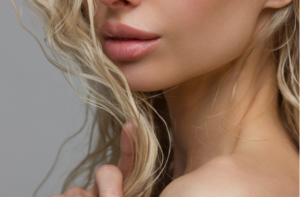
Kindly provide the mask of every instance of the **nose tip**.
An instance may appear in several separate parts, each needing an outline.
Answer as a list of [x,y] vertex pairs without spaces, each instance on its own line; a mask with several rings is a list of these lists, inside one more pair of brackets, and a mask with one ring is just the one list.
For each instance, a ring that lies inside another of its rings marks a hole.
[[121,8],[126,6],[130,6],[134,7],[139,5],[141,0],[100,0],[100,2],[109,7],[113,9]]

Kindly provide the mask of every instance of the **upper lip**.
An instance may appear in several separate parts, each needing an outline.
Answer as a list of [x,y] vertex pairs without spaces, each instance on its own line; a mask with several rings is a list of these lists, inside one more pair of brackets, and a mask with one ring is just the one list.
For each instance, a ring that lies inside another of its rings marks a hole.
[[104,38],[122,38],[131,39],[146,40],[150,40],[154,39],[159,38],[159,35],[155,34],[156,33],[147,32],[143,30],[137,29],[128,25],[120,23],[114,23],[106,22],[102,24],[100,28],[100,33],[103,37]]

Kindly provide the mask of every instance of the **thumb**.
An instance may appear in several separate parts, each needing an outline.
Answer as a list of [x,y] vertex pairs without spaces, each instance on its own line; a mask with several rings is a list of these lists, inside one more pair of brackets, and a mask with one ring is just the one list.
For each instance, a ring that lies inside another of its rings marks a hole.
[[129,121],[128,123],[127,121],[123,127],[121,134],[121,139],[120,143],[121,151],[121,156],[119,161],[118,166],[122,173],[124,181],[126,179],[133,169],[134,168],[135,152],[136,145],[134,141],[134,135],[136,134],[136,130],[133,125],[133,123]]

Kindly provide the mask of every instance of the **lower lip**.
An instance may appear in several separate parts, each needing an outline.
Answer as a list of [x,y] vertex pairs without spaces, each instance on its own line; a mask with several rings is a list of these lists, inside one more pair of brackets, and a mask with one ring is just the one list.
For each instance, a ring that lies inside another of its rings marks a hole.
[[145,55],[151,51],[157,46],[160,41],[160,37],[156,39],[150,40],[123,40],[105,39],[104,42],[104,48],[107,54],[112,58],[116,60],[123,61],[128,61],[137,59]]

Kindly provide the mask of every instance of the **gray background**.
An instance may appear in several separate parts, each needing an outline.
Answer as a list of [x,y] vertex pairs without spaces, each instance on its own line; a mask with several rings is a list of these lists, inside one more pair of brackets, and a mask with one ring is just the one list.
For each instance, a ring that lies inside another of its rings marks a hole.
[[[67,137],[73,134],[80,128],[83,123],[85,111],[85,107],[84,102],[79,99],[75,93],[70,87],[59,70],[49,63],[44,56],[38,44],[18,23],[12,4],[9,0],[0,0],[0,72],[0,196],[7,197],[14,197],[18,196],[27,197],[31,196],[38,185],[43,179],[52,166],[59,147]],[[75,139],[68,145],[63,154],[56,169],[37,196],[46,196],[59,192],[64,177],[69,171],[83,156],[86,152],[86,134],[89,128],[86,128],[80,136]],[[41,40],[43,40],[43,31],[38,21],[25,5],[22,0],[14,0],[21,11],[23,23]]]

